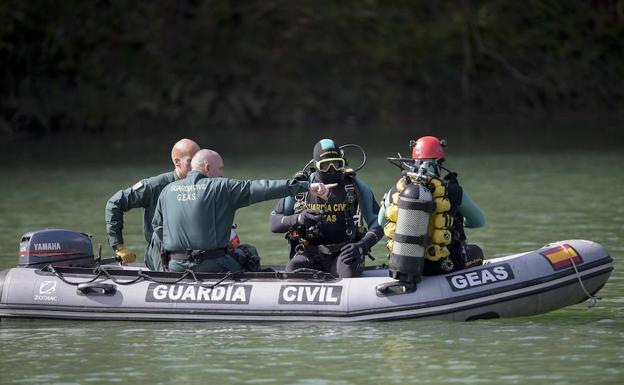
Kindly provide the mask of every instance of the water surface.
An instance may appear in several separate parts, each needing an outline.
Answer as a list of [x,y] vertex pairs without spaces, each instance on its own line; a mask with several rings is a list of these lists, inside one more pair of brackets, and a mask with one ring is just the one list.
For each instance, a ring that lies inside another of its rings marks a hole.
[[[475,201],[485,210],[488,222],[486,228],[468,231],[469,240],[481,244],[489,258],[534,249],[552,241],[578,238],[594,240],[604,245],[615,259],[616,270],[600,295],[603,299],[590,310],[584,303],[536,317],[458,323],[435,321],[412,321],[349,324],[315,323],[199,323],[91,322],[36,320],[0,320],[0,384],[84,384],[117,383],[150,384],[184,383],[253,384],[350,384],[411,383],[434,384],[452,383],[517,384],[619,384],[624,382],[624,276],[619,269],[624,253],[624,188],[623,155],[595,153],[536,154],[455,156],[448,165],[460,173],[460,180]],[[6,187],[0,203],[0,269],[16,265],[18,240],[24,232],[45,227],[60,227],[92,233],[95,245],[102,243],[105,256],[112,252],[105,243],[104,206],[107,198],[120,188],[134,184],[138,179],[169,170],[169,164],[110,166],[102,164],[78,166],[67,160],[0,170]],[[242,241],[257,245],[266,263],[284,263],[287,258],[284,236],[269,233],[268,216],[275,202],[267,202],[238,211],[237,218]],[[306,159],[225,159],[228,176],[282,178],[292,174]],[[374,190],[378,200],[396,179],[399,173],[380,156],[373,155],[360,175]],[[143,247],[140,212],[136,210],[126,215],[125,244],[140,255]],[[385,248],[380,244],[374,250],[377,264],[385,261]]]

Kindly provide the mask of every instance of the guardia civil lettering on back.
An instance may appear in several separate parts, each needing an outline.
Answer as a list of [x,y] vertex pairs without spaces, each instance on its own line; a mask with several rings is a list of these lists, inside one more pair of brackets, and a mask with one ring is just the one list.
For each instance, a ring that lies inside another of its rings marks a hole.
[[147,245],[145,249],[144,260],[149,269],[157,270],[160,266],[160,244],[153,244],[158,240],[152,240],[152,221],[158,198],[163,188],[173,181],[186,177],[191,168],[191,159],[200,148],[195,142],[189,139],[181,139],[172,147],[171,158],[175,168],[174,171],[161,174],[141,180],[131,187],[118,191],[106,202],[105,215],[107,234],[109,244],[123,263],[130,263],[136,261],[136,255],[125,247],[123,235],[124,219],[124,213],[132,209],[143,208],[143,232]]

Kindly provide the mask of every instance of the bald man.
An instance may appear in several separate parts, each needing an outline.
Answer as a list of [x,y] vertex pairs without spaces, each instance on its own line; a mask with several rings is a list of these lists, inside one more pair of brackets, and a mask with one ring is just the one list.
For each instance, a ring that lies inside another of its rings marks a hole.
[[161,260],[160,253],[161,245],[152,243],[152,220],[158,198],[163,188],[172,182],[186,177],[191,168],[191,161],[193,157],[201,148],[191,139],[181,139],[172,147],[171,158],[174,165],[174,171],[169,172],[141,180],[131,187],[118,191],[107,201],[105,213],[108,241],[118,257],[125,263],[130,263],[136,261],[136,255],[129,250],[125,248],[123,236],[123,213],[136,208],[143,208],[143,232],[147,244],[144,256],[145,264],[154,271],[160,268]]
[[178,180],[165,187],[159,197],[153,220],[154,237],[161,240],[169,258],[168,267],[170,271],[184,271],[188,269],[203,272],[234,272],[244,270],[252,270],[259,265],[257,261],[250,260],[249,255],[242,255],[227,249],[232,224],[237,209],[262,201],[296,195],[297,193],[306,192],[326,198],[332,185],[293,180],[236,180],[223,177],[223,161],[220,155],[213,150],[202,149],[192,159],[192,170],[185,179]]

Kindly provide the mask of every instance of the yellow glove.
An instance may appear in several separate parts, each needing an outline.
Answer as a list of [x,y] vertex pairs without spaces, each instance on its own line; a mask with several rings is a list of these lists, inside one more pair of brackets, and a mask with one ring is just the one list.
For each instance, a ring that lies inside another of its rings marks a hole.
[[122,262],[126,264],[131,263],[136,261],[136,255],[125,248],[123,244],[119,244],[115,246],[115,252],[118,257],[121,258]]

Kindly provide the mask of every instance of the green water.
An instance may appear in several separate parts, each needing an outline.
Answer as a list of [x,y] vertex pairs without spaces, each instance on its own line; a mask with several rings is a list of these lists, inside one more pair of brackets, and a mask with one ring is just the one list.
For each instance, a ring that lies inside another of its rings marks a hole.
[[[2,320],[0,324],[0,384],[100,384],[111,383],[158,384],[180,383],[191,384],[406,384],[476,383],[495,384],[619,384],[624,382],[624,278],[620,268],[624,254],[624,155],[591,153],[537,154],[525,155],[466,155],[453,157],[448,166],[458,171],[463,185],[487,214],[487,227],[467,232],[471,241],[481,244],[489,258],[537,248],[551,241],[575,238],[592,239],[604,245],[615,259],[616,270],[600,295],[604,298],[591,310],[582,304],[534,317],[461,323],[410,321],[354,324],[280,323],[165,323]],[[5,181],[0,206],[0,269],[16,265],[18,240],[24,232],[45,227],[61,227],[93,233],[95,244],[102,243],[105,256],[111,251],[105,243],[104,206],[108,197],[121,187],[129,186],[141,178],[169,170],[166,160],[159,164],[108,167],[102,163],[78,166],[70,158],[57,161],[12,167],[2,166],[0,177]],[[269,233],[268,218],[274,201],[239,210],[237,220],[242,241],[257,245],[266,263],[284,263],[287,259],[284,237]],[[289,176],[304,159],[246,158],[225,157],[227,175],[234,177],[275,178]],[[397,177],[397,170],[385,162],[382,156],[371,156],[368,167],[359,174],[374,190],[378,199]],[[143,247],[140,213],[136,210],[126,215],[126,245],[140,254]],[[384,246],[373,249],[378,263],[384,262]]]

